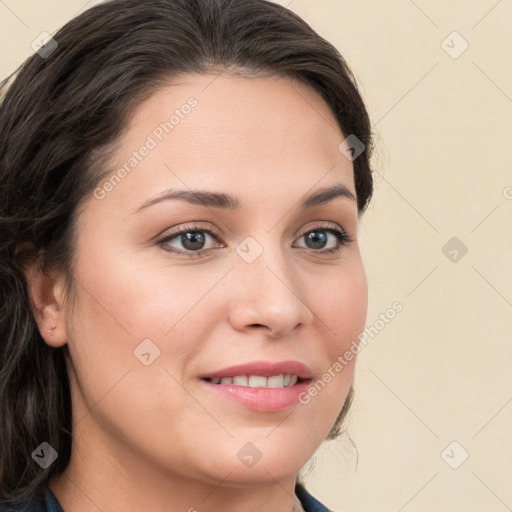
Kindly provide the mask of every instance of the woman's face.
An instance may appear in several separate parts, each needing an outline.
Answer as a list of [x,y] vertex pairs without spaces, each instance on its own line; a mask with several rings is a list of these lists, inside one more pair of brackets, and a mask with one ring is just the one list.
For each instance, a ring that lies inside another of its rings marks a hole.
[[[358,220],[352,162],[337,148],[344,139],[327,105],[312,89],[291,80],[268,78],[185,76],[178,84],[163,88],[138,107],[116,149],[112,172],[84,205],[78,220],[74,283],[77,301],[74,310],[62,310],[70,353],[75,450],[103,465],[131,463],[131,467],[210,482],[230,481],[234,485],[284,479],[296,474],[322,442],[339,414],[352,381],[354,359],[334,373],[332,368],[364,328],[367,305],[367,286],[357,238]],[[302,205],[305,197],[335,185],[346,192]],[[304,391],[331,368],[331,379],[306,401]],[[205,377],[239,376],[233,384],[207,382]],[[348,241],[339,240],[333,229],[346,234]],[[312,379],[304,383],[280,374]],[[220,199],[205,195],[194,199],[196,193],[222,195]],[[164,198],[181,190],[182,198]],[[247,368],[228,370],[238,365],[254,365]]]

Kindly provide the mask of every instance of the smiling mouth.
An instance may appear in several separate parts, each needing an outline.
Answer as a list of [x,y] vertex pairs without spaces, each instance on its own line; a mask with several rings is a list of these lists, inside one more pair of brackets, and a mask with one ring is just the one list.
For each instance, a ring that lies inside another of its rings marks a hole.
[[254,388],[281,388],[292,387],[298,383],[310,379],[300,379],[297,375],[285,374],[279,374],[281,375],[270,376],[268,377],[256,375],[242,375],[231,377],[220,377],[204,378],[205,381],[220,385],[230,385]]

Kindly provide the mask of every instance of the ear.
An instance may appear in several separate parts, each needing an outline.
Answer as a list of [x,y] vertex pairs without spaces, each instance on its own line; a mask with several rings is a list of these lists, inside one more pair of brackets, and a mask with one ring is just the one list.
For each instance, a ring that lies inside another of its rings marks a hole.
[[39,257],[23,264],[23,270],[27,284],[27,290],[29,297],[32,311],[41,335],[47,344],[53,347],[59,347],[65,345],[68,339],[65,320],[65,312],[63,308],[64,288],[64,279],[62,275],[54,271],[42,268]]

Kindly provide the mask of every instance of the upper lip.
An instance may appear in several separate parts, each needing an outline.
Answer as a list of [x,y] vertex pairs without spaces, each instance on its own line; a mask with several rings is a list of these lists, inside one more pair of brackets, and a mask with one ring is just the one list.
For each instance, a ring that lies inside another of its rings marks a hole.
[[279,375],[295,375],[302,379],[310,379],[312,376],[312,370],[305,364],[295,361],[290,360],[280,362],[258,361],[237,365],[210,372],[199,377],[203,379],[208,378],[214,378],[233,377],[243,375],[254,375],[267,377]]

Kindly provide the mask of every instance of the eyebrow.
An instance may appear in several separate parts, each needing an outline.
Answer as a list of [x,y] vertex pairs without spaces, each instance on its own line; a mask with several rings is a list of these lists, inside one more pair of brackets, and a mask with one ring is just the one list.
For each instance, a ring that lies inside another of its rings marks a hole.
[[[169,189],[156,197],[146,201],[140,206],[130,213],[136,213],[145,208],[166,200],[184,200],[192,204],[217,208],[228,209],[234,211],[239,211],[242,205],[241,201],[235,196],[217,192],[193,190],[177,190]],[[302,211],[315,206],[319,206],[327,203],[337,198],[346,198],[357,203],[356,197],[345,185],[338,183],[338,184],[325,188],[320,189],[302,198],[299,207]]]

